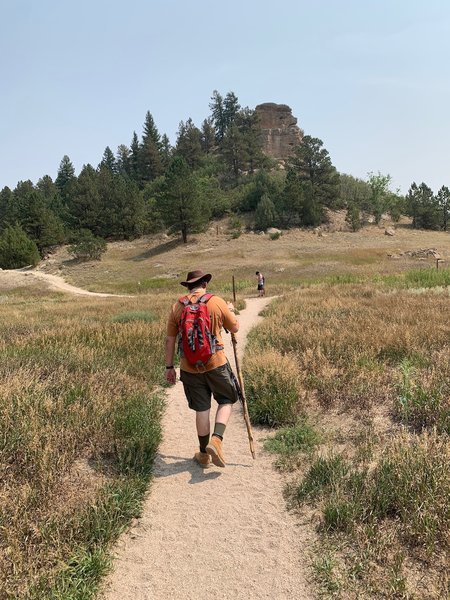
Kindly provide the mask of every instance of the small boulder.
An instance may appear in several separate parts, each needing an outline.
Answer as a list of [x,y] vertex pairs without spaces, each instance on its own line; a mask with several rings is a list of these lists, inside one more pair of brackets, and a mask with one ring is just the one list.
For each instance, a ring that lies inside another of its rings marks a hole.
[[388,236],[394,236],[395,234],[395,230],[392,228],[390,227],[385,229],[384,234]]
[[281,233],[281,230],[277,228],[271,227],[267,229],[267,233],[270,234],[274,234]]

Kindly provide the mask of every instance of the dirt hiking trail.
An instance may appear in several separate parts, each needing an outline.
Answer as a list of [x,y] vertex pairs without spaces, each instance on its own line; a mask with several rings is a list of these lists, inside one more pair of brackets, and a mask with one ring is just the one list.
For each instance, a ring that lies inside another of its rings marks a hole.
[[0,270],[0,283],[12,285],[18,285],[23,284],[25,279],[30,277],[45,282],[51,290],[68,292],[76,295],[102,297],[133,297],[128,295],[112,294],[108,293],[92,292],[72,285],[68,283],[60,276],[43,272],[38,270],[33,270],[28,268],[12,270]]
[[[281,477],[272,467],[273,458],[262,450],[262,440],[267,434],[262,431],[254,430],[257,456],[255,462],[251,457],[241,407],[236,405],[224,436],[224,452],[227,463],[225,470],[213,466],[203,470],[191,460],[198,446],[193,413],[188,409],[181,382],[168,390],[166,413],[163,422],[164,437],[155,464],[155,474],[142,516],[119,540],[113,570],[107,579],[104,594],[107,600],[192,600],[216,598],[227,600],[308,600],[313,598],[306,577],[309,540],[286,510],[282,494],[283,482]],[[240,330],[237,335],[241,360],[247,332],[262,319],[257,315],[271,299],[267,298],[247,299],[247,308],[239,314]],[[229,335],[225,335],[227,355],[234,369],[234,358]]]

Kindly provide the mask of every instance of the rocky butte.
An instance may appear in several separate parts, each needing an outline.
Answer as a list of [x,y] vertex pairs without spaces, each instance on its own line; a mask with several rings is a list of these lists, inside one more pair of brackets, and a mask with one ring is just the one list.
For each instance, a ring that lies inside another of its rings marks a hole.
[[263,150],[265,154],[275,159],[283,161],[293,154],[294,147],[301,143],[304,133],[297,125],[297,119],[292,114],[292,110],[288,105],[272,103],[264,103],[256,106],[255,111],[259,117],[261,130],[262,144]]

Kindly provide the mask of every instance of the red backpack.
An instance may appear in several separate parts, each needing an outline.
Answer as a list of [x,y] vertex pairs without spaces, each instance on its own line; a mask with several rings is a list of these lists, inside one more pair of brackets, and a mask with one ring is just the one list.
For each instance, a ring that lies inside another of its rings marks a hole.
[[211,332],[211,318],[207,307],[207,303],[214,294],[204,294],[194,304],[186,295],[178,300],[184,307],[180,317],[179,328],[179,344],[180,354],[185,357],[192,366],[199,367],[204,367],[211,357],[216,351],[216,338]]

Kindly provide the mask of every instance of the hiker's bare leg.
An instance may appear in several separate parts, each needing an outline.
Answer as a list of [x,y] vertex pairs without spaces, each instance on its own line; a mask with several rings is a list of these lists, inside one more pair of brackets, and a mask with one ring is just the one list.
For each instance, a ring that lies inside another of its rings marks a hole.
[[207,411],[196,412],[196,424],[197,432],[199,436],[204,436],[209,435],[210,431],[210,410],[205,410]]
[[215,423],[220,423],[226,425],[228,425],[227,424],[232,412],[232,404],[222,404],[224,405],[219,405],[217,410],[215,419]]

